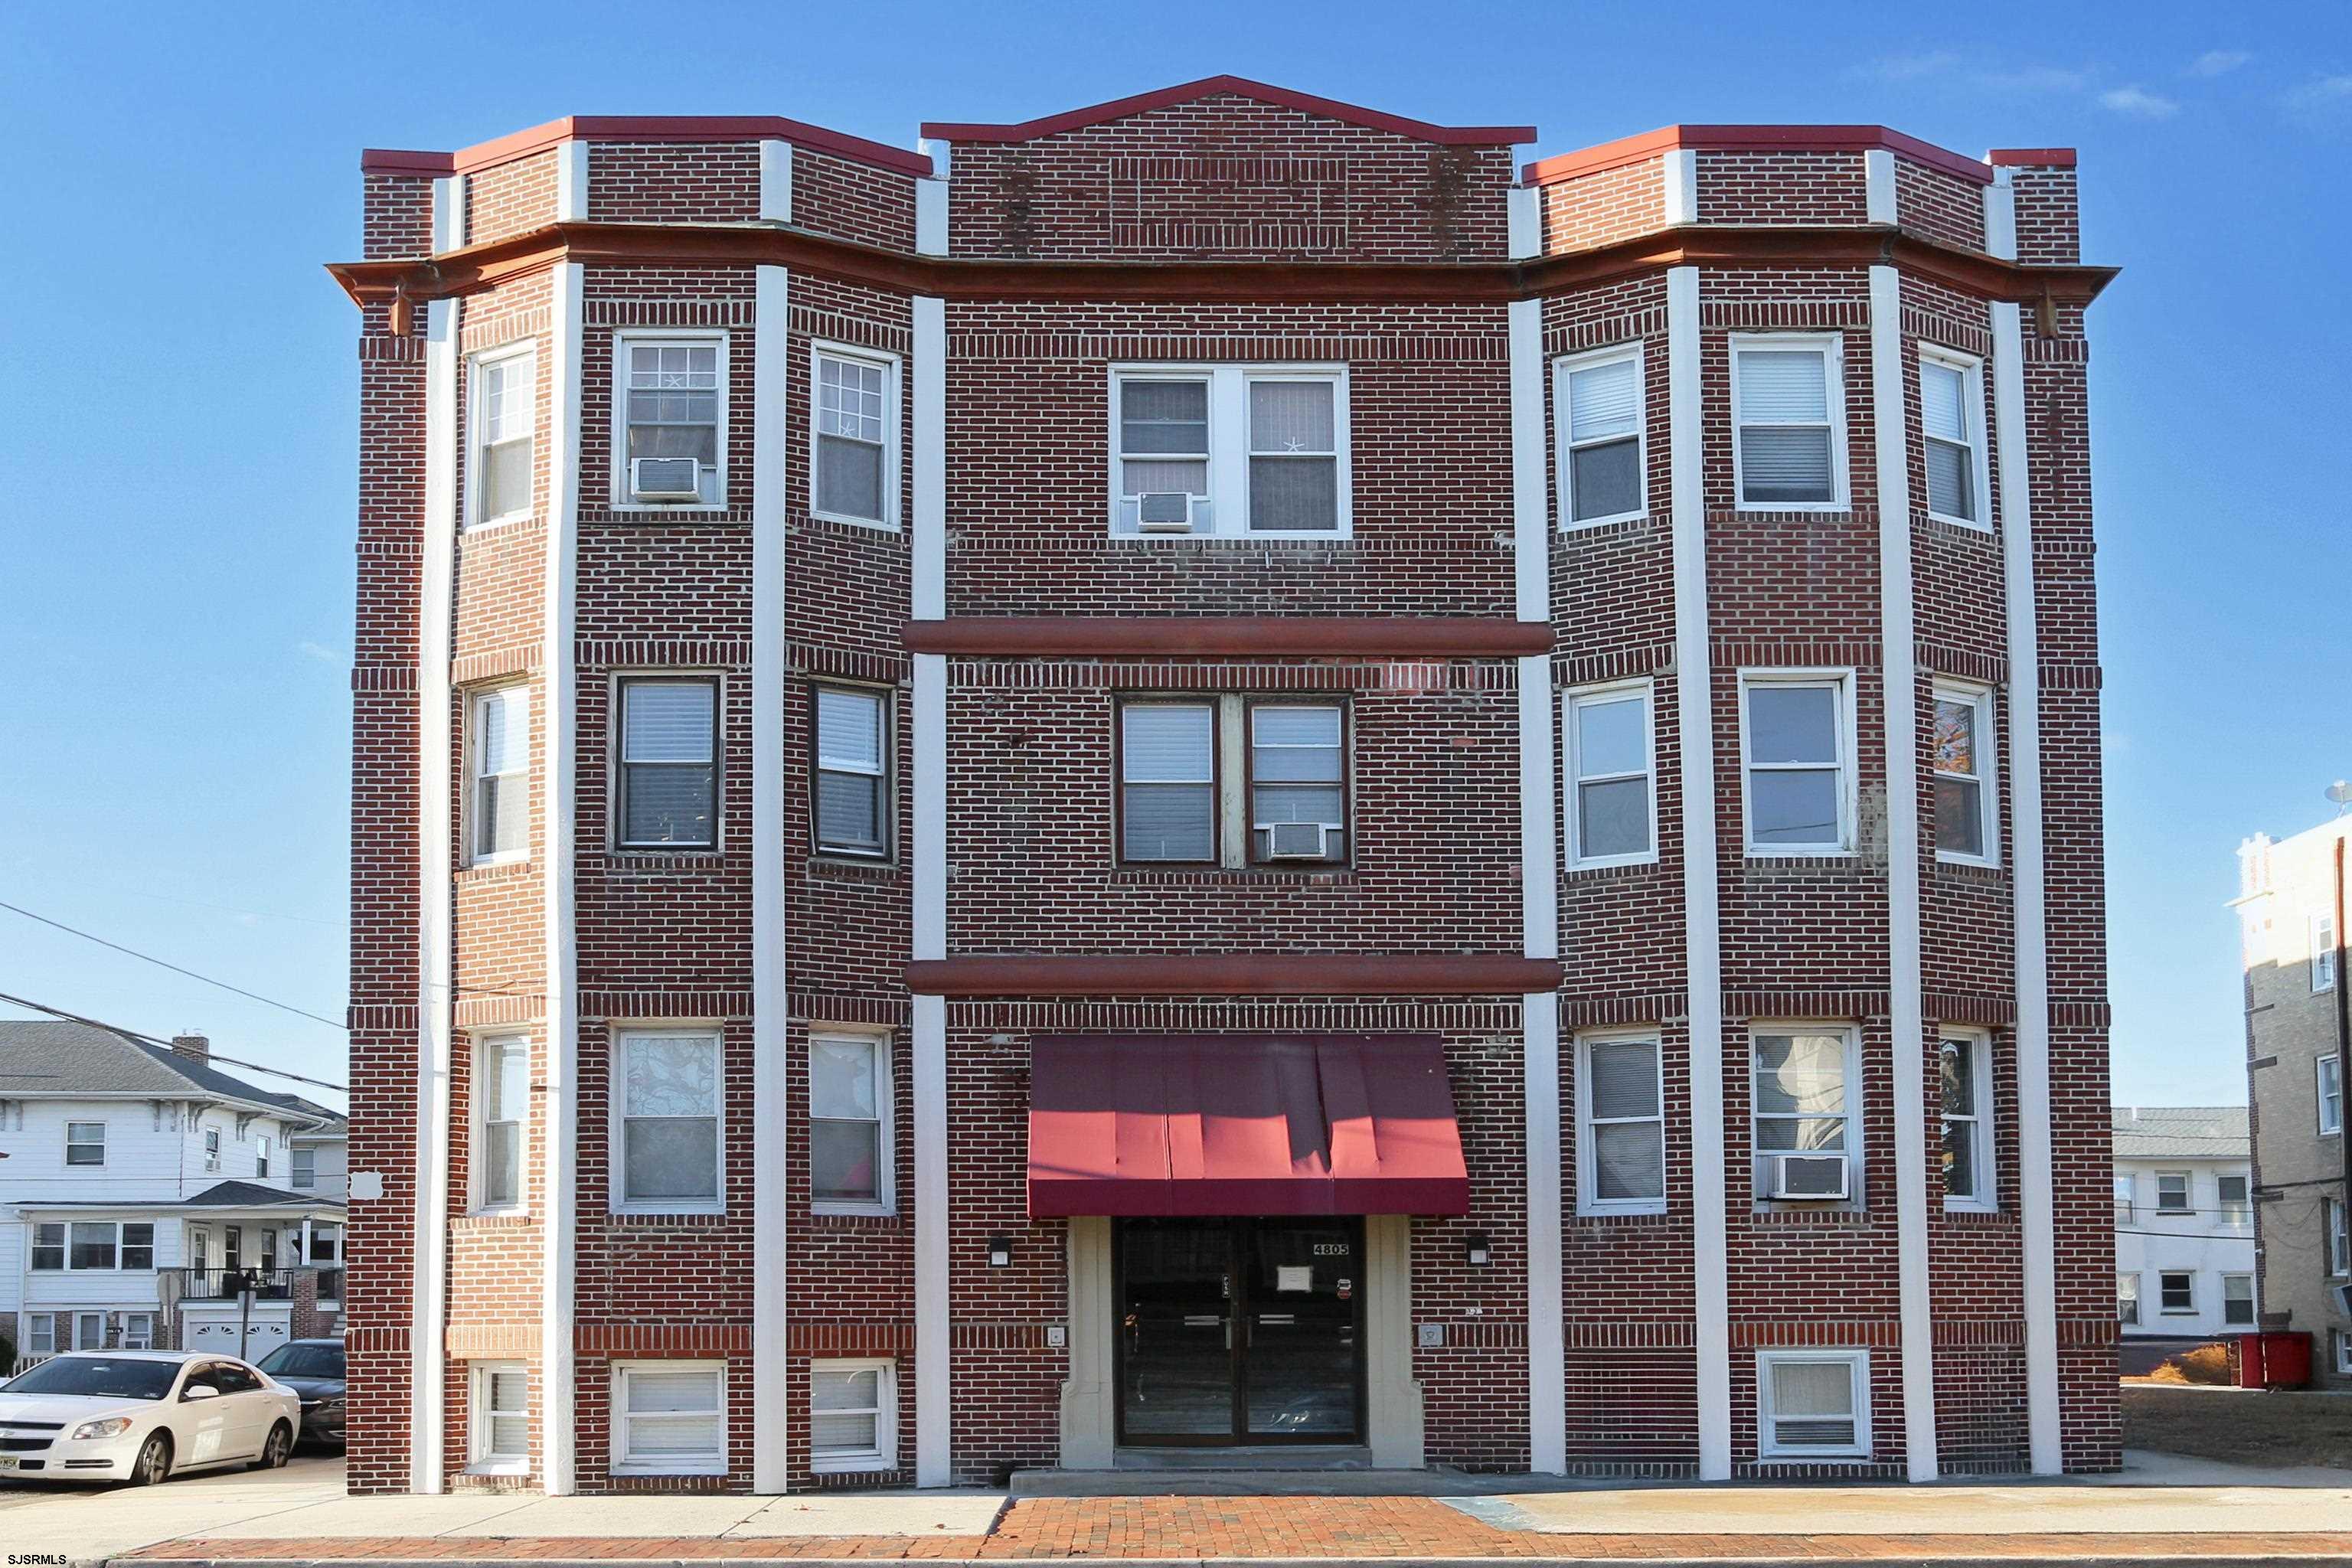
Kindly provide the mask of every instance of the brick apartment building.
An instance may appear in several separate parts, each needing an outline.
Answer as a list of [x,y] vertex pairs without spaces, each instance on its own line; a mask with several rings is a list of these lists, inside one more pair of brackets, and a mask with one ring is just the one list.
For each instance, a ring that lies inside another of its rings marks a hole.
[[2352,1012],[2344,985],[2347,858],[2352,857],[2352,816],[2342,816],[2278,841],[2258,832],[2239,846],[2240,897],[2233,902],[2241,921],[2259,1298],[2263,1324],[2312,1334],[2314,1383],[2320,1386],[2352,1389],[2352,1158],[2346,1153],[2346,1045],[2352,1033]]
[[355,681],[352,1484],[361,1490],[752,1489],[1000,1480],[1011,1468],[1149,1464],[1169,1448],[1232,1447],[1231,1462],[1817,1479],[2111,1469],[2118,1461],[2084,309],[2111,274],[2079,263],[2074,154],[2049,148],[1966,158],[1879,127],[1677,127],[1519,167],[1530,129],[1442,127],[1224,77],[1017,125],[931,124],[920,154],[779,119],[567,119],[457,153],[366,154],[364,259],[333,268],[362,310],[359,641]]

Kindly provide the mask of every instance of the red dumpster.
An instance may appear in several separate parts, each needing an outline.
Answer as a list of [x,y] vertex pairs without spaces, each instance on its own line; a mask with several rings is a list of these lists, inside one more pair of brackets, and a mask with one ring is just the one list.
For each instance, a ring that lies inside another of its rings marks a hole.
[[2312,1334],[2306,1331],[2273,1331],[2237,1337],[2237,1383],[2241,1387],[2279,1389],[2302,1388],[2310,1382],[2312,1359]]

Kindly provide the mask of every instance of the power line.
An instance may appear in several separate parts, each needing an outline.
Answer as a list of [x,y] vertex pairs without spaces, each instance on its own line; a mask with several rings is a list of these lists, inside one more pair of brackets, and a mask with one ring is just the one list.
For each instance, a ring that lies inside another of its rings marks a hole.
[[[16,995],[0,992],[0,1001],[110,1032],[132,1042],[169,1050],[175,1049],[170,1041]],[[348,1087],[257,1063],[208,1053],[206,1062],[223,1062],[329,1089],[337,1093],[349,1094]]]
[[200,982],[340,1030],[347,1030],[345,1024],[213,978],[63,923],[18,906],[0,900],[0,907],[21,916]]

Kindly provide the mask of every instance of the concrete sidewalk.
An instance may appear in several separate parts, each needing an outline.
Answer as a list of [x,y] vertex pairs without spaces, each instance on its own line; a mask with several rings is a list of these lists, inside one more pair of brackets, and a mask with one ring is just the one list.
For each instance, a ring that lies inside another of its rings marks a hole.
[[[120,1557],[124,1565],[396,1563],[675,1563],[1087,1560],[1090,1565],[1303,1562],[1402,1564],[1475,1562],[1811,1563],[1823,1562],[2281,1563],[2352,1561],[2352,1476],[2340,1471],[2249,1485],[2260,1473],[2137,1456],[2144,1473],[2190,1470],[2209,1484],[1965,1483],[1927,1487],[1606,1486],[1502,1491],[1483,1483],[1428,1495],[1013,1497],[995,1492],[850,1493],[805,1497],[667,1496],[545,1499],[531,1494],[298,1500],[230,1524],[196,1521],[193,1533]],[[31,1544],[8,1538],[0,1516],[0,1550]]]

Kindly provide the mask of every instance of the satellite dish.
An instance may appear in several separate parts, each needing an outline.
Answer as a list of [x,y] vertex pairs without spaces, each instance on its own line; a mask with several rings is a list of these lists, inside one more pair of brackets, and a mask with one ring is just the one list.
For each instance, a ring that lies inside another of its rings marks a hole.
[[2342,779],[2332,784],[2326,792],[2326,798],[2337,805],[2340,816],[2347,806],[2352,806],[2352,784]]

